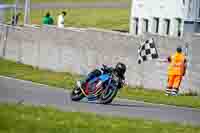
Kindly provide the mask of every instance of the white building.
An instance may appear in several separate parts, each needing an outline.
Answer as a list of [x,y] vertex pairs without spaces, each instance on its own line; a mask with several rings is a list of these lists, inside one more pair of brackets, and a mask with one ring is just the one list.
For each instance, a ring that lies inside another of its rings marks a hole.
[[146,32],[153,33],[161,35],[178,36],[182,36],[184,32],[200,32],[200,0],[132,0],[132,4],[130,22],[130,33],[138,35],[141,35]]

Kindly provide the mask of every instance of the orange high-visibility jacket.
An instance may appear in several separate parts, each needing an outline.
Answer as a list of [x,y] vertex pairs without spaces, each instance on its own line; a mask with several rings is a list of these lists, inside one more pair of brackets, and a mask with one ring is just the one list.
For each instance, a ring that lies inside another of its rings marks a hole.
[[170,64],[168,68],[168,75],[178,75],[182,76],[184,75],[186,66],[185,65],[186,59],[184,54],[183,53],[179,53],[177,52],[172,56],[170,58]]

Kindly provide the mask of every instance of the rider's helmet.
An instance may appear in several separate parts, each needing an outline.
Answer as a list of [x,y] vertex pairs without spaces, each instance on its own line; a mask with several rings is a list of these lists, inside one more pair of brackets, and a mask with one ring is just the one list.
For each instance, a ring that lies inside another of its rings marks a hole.
[[124,75],[126,71],[126,65],[120,62],[118,62],[115,67],[115,71],[120,75]]

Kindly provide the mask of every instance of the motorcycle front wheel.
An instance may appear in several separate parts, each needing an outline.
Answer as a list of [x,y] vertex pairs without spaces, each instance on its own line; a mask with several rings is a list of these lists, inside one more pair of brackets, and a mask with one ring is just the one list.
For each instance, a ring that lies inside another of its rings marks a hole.
[[76,86],[71,93],[71,100],[74,101],[79,101],[85,97],[80,88]]
[[116,89],[109,89],[102,93],[101,97],[100,98],[100,103],[103,104],[107,104],[111,103],[116,96],[118,92],[118,91],[117,87]]

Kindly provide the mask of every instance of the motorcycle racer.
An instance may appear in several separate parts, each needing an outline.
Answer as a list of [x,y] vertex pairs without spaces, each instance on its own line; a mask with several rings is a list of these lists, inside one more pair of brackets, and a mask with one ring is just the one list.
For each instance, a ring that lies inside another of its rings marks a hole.
[[103,64],[100,68],[97,68],[95,69],[87,75],[87,77],[83,82],[82,80],[81,87],[84,87],[84,85],[94,78],[99,76],[103,74],[109,73],[116,72],[120,78],[120,82],[121,81],[118,87],[121,88],[125,81],[125,77],[124,75],[126,71],[126,65],[120,62],[118,62],[114,68]]

